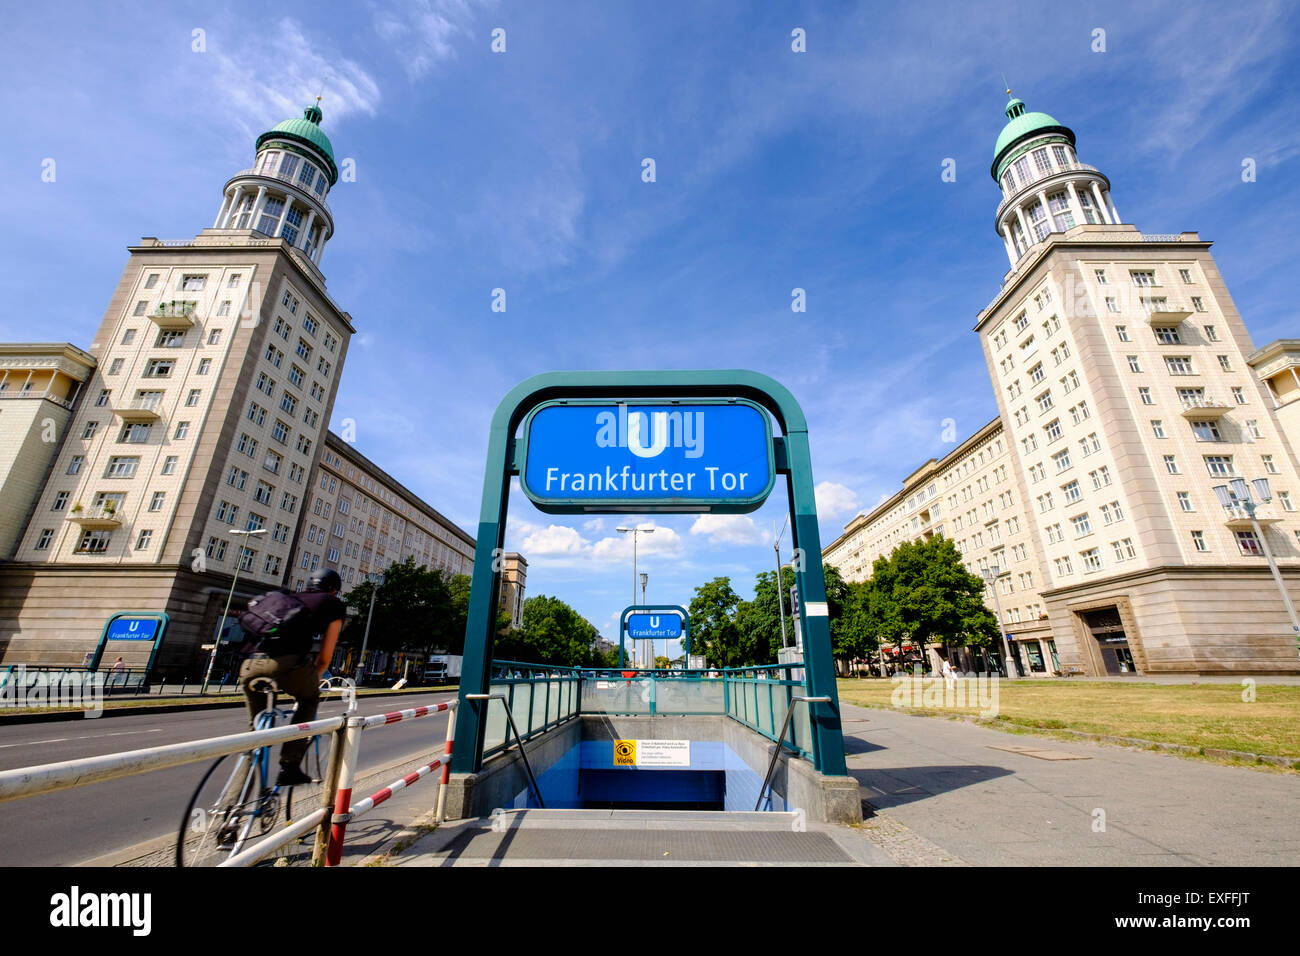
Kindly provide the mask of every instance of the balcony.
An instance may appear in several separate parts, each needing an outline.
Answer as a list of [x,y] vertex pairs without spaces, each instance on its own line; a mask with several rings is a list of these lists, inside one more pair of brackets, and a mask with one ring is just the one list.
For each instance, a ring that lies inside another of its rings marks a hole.
[[70,409],[74,406],[70,400],[56,395],[48,390],[41,392],[29,389],[9,390],[0,390],[0,400],[11,399],[23,399],[46,400],[66,409]]
[[1148,323],[1152,326],[1174,326],[1186,319],[1192,314],[1192,310],[1188,309],[1183,306],[1164,303],[1155,303],[1144,306]]
[[114,407],[113,412],[123,423],[141,423],[150,424],[158,420],[160,416],[158,409],[160,403],[152,401],[142,401],[136,400],[125,406]]
[[[1225,510],[1227,515],[1225,526],[1234,531],[1245,530],[1253,530],[1252,520],[1245,508],[1240,505],[1236,505]],[[1255,512],[1255,519],[1262,529],[1280,523],[1283,519],[1274,513],[1271,508],[1264,506],[1257,506]]]
[[1230,410],[1231,406],[1215,397],[1203,396],[1192,400],[1184,400],[1181,415],[1187,420],[1210,421],[1217,421]]
[[161,330],[187,330],[193,327],[195,323],[195,317],[196,302],[187,300],[172,300],[174,301],[160,303],[157,309],[147,315]]
[[117,516],[116,509],[91,507],[91,509],[74,509],[67,519],[87,530],[109,530],[118,528],[122,523]]
[[1018,182],[1014,191],[1000,203],[995,215],[995,222],[1001,222],[1009,206],[1023,197],[1028,188],[1056,177],[1064,177],[1064,174],[1080,172],[1095,174],[1099,182],[1103,184],[1103,188],[1109,189],[1109,181],[1102,175],[1097,167],[1081,163],[1068,163],[1064,164],[1054,164],[1050,170],[1041,173],[1035,167],[1032,171],[1032,178],[1025,182]]

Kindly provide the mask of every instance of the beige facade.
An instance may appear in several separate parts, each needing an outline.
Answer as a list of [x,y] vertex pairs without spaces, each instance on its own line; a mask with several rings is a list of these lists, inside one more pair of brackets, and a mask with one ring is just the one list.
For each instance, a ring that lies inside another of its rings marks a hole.
[[[985,603],[995,615],[1000,606],[1005,631],[1014,646],[1018,668],[1028,676],[1049,676],[1059,670],[1059,654],[1039,589],[1046,576],[1032,531],[1033,523],[1025,505],[1026,498],[1000,418],[994,419],[940,460],[929,460],[904,480],[902,489],[871,511],[857,516],[824,552],[823,560],[839,569],[846,580],[859,581],[869,579],[875,559],[889,555],[899,544],[944,535],[952,539],[968,569],[976,575],[994,577],[985,587]],[[981,670],[983,660],[964,660],[962,665]]]
[[412,557],[417,565],[438,569],[450,575],[472,573],[475,542],[471,536],[403,486],[338,435],[328,431],[324,451],[305,500],[302,530],[289,567],[289,580],[295,589],[302,589],[315,569],[331,566],[341,574],[345,592],[371,575],[380,574],[390,565]]
[[[999,292],[976,323],[998,404],[999,418],[934,467],[938,469],[986,433],[1002,438],[1029,565],[1036,569],[1033,600],[1041,604],[1065,674],[1300,672],[1295,633],[1267,564],[1266,549],[1276,556],[1292,600],[1300,599],[1300,479],[1287,417],[1300,414],[1300,342],[1284,340],[1256,352],[1208,248],[1198,234],[1150,235],[1122,222],[1103,173],[1077,160],[1074,132],[1012,97],[990,172],[1003,192],[994,220],[1011,264]],[[922,483],[933,481],[923,467],[894,499],[852,524],[827,552],[828,560],[859,576],[872,558],[922,530],[915,509],[930,507],[930,527],[938,534],[933,505],[918,500]],[[977,529],[990,492],[977,479],[977,511],[948,495],[945,533],[965,544],[964,556],[994,561]],[[1268,479],[1270,498],[1256,509],[1262,535],[1237,499],[1225,508],[1218,496],[1233,479]],[[865,531],[859,556],[852,536]],[[969,519],[958,530],[954,511]]]
[[95,357],[70,344],[0,344],[0,503],[0,560],[11,559],[47,477],[83,387],[95,368]]
[[517,628],[522,625],[522,606],[525,599],[527,564],[526,560],[519,552],[508,552],[503,555],[499,605],[502,610],[509,614],[512,627]]

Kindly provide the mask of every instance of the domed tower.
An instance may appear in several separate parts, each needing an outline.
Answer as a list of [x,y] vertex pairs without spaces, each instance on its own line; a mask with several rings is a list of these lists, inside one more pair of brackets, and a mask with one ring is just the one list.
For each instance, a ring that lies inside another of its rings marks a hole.
[[318,266],[326,243],[333,234],[333,218],[326,199],[329,190],[339,179],[331,142],[320,127],[322,112],[318,104],[305,109],[303,118],[285,120],[257,138],[255,166],[234,175],[225,185],[222,204],[213,228],[220,229],[252,230],[269,238],[284,238]]
[[1065,232],[1081,224],[1120,224],[1120,219],[1111,199],[1109,179],[1095,167],[1077,161],[1074,132],[1045,113],[1027,111],[1024,102],[1007,91],[1009,98],[1005,111],[1008,120],[997,139],[990,173],[1002,190],[1004,197],[996,212],[995,228],[1003,240],[1013,268],[1028,250],[1054,232]]

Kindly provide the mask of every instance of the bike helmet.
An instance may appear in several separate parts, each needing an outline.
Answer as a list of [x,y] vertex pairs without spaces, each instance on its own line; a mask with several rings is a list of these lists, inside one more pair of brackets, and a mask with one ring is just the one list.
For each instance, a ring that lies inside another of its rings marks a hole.
[[335,570],[328,568],[322,568],[311,575],[308,584],[308,590],[315,591],[337,591],[341,589],[342,580]]

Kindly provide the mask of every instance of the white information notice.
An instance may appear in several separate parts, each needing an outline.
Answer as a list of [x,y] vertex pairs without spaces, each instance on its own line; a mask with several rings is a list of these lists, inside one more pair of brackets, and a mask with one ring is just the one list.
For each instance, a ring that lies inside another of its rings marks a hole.
[[637,740],[636,767],[690,767],[690,740],[670,740],[662,739],[660,740]]

